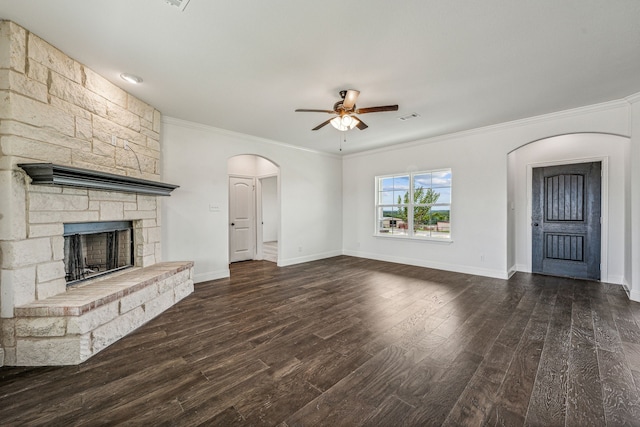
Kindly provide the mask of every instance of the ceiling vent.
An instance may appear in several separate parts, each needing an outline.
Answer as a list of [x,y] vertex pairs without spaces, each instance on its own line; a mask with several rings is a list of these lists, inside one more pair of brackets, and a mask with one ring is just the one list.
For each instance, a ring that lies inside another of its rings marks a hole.
[[398,117],[399,120],[404,121],[410,120],[421,116],[419,114],[414,112],[408,115]]
[[166,3],[172,6],[177,8],[181,11],[184,11],[188,4],[190,0],[164,0]]

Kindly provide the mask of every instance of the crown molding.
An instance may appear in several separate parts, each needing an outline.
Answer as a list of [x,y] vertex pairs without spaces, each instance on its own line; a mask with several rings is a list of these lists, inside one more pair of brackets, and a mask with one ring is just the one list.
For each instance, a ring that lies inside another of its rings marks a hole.
[[585,114],[605,111],[618,108],[626,108],[632,103],[640,102],[640,92],[625,98],[541,115],[472,129],[415,140],[348,154],[339,155],[258,137],[181,119],[163,116],[162,122],[168,124],[209,132],[254,142],[271,144],[285,148],[336,158],[346,159],[353,158],[391,151],[402,148],[406,148],[458,138],[474,136],[502,130],[507,130],[530,125],[546,121],[573,117]]
[[[430,137],[408,142],[401,143],[375,149],[344,155],[343,158],[353,158],[391,151],[403,148],[407,148],[459,138],[480,135],[497,131],[509,130],[551,120],[567,118],[595,112],[600,112],[618,108],[628,108],[629,104],[628,98],[617,100],[566,110],[497,124],[458,132]],[[640,94],[638,94],[638,100],[640,100]]]
[[167,116],[163,116],[162,123],[208,132],[212,132],[221,135],[245,140],[250,142],[254,142],[262,144],[268,144],[284,148],[291,149],[334,158],[342,158],[342,156],[308,148],[298,146],[277,141],[237,132],[199,123]]
[[640,92],[639,92],[626,97],[625,99],[628,103],[633,104],[637,102],[640,102]]

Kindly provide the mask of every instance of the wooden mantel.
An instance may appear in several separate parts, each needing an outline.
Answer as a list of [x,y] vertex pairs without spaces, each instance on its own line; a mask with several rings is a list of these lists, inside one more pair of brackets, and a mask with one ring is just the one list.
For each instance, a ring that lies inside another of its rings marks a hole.
[[18,165],[30,176],[34,185],[61,185],[103,190],[128,192],[160,196],[169,196],[172,191],[180,186],[170,184],[108,173],[49,163],[24,163]]

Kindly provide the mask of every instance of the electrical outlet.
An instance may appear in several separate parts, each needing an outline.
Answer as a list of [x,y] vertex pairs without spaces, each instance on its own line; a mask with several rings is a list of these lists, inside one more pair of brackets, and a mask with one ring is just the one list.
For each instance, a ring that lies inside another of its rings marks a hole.
[[301,253],[303,249],[302,246],[299,246],[298,248],[298,252]]
[[129,144],[128,140],[125,139],[123,143],[124,150],[125,149],[129,149]]
[[118,145],[117,144],[117,137],[114,135],[112,135],[111,138],[111,144],[114,146]]

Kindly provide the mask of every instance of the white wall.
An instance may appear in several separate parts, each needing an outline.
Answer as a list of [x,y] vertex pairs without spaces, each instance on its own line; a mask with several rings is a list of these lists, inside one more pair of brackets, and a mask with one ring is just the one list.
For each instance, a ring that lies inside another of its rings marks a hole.
[[[509,195],[518,193],[508,191],[508,152],[534,141],[553,136],[581,132],[596,132],[629,135],[629,104],[624,100],[450,135],[347,156],[343,160],[343,245],[345,254],[502,278],[508,277],[509,269],[508,261],[516,258],[507,251],[516,249],[516,240],[509,241]],[[374,176],[379,175],[451,167],[453,176],[451,223],[453,242],[449,244],[412,240],[399,240],[383,237],[374,237]]]
[[631,117],[632,121],[631,126],[631,145],[629,150],[630,174],[629,180],[631,184],[627,195],[628,205],[628,220],[627,239],[625,247],[627,248],[628,263],[625,270],[625,284],[629,291],[631,299],[636,301],[640,301],[640,183],[640,93],[631,99]]
[[262,242],[268,242],[277,241],[278,221],[277,189],[277,177],[261,178],[262,198],[262,223],[263,229]]
[[227,170],[229,175],[235,175],[248,177],[252,177],[256,175],[256,161],[257,157],[253,155],[240,155],[229,158],[227,162],[228,167]]
[[598,161],[603,160],[603,170],[607,175],[603,177],[603,183],[607,185],[603,192],[603,238],[602,244],[606,258],[602,259],[603,265],[601,281],[622,284],[624,275],[625,219],[625,153],[629,145],[629,138],[614,135],[600,134],[571,134],[539,140],[520,148],[509,154],[510,162],[514,167],[515,237],[516,270],[521,271],[531,271],[531,168],[546,165],[552,162],[568,163]]
[[280,167],[280,214],[279,265],[287,265],[341,254],[342,200],[340,190],[342,184],[341,161],[339,157],[297,148],[278,143],[171,118],[164,118],[162,133],[162,180],[181,186],[162,202],[163,260],[195,260],[195,281],[199,282],[229,276],[228,233],[228,158],[242,154],[254,154],[270,160]]
[[516,155],[508,155],[507,160],[507,174],[507,216],[507,263],[508,275],[511,276],[517,271],[516,266],[516,205],[515,201],[516,197],[517,180],[516,167]]
[[278,171],[278,167],[274,164],[268,160],[261,157],[256,157],[256,176],[260,177],[277,175]]
[[266,159],[255,155],[244,155],[244,154],[229,158],[227,163],[228,165],[228,171],[229,175],[237,175],[251,177],[258,177],[274,175],[278,173],[278,166]]

